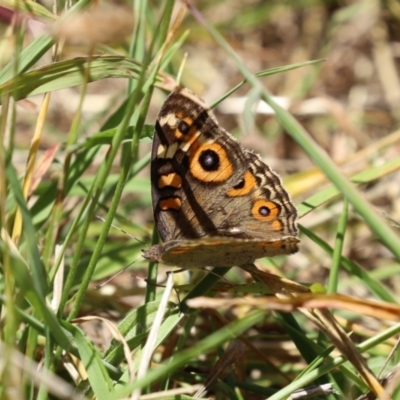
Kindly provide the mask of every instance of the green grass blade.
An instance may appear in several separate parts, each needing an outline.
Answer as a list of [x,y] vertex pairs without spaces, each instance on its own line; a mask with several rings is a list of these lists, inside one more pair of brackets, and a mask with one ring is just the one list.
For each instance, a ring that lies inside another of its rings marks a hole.
[[[395,294],[390,291],[390,290],[375,279],[371,277],[368,272],[364,270],[354,262],[347,258],[343,256],[341,258],[341,266],[352,275],[356,276],[367,286],[369,290],[375,294],[382,300],[392,303],[397,303]],[[304,227],[300,225],[300,230],[310,238],[328,253],[332,258],[333,254],[333,250],[331,246],[330,246],[320,238],[312,232]]]
[[107,78],[123,78],[136,79],[140,73],[142,66],[135,60],[125,56],[105,55],[96,55],[65,60],[41,67],[18,75],[14,78],[7,81],[0,86],[0,96],[12,93],[15,99],[18,100],[31,96],[44,93],[76,86],[83,84],[85,77],[85,71],[89,69],[89,82],[93,82]]
[[71,329],[73,333],[74,339],[82,362],[87,373],[91,388],[98,399],[106,399],[113,391],[113,384],[101,359],[101,357],[98,351],[94,346],[77,327],[71,325]]

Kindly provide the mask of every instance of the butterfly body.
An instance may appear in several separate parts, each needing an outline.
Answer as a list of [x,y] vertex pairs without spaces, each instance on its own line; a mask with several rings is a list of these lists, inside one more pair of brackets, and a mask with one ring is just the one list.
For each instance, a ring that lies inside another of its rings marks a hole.
[[151,176],[154,217],[162,244],[153,246],[142,255],[153,261],[186,268],[193,268],[209,266],[238,266],[248,264],[261,257],[295,253],[298,249],[297,228],[296,224],[297,212],[279,178],[259,157],[241,146],[234,137],[220,127],[202,100],[186,89],[177,89],[168,97],[160,111],[156,124],[152,153]]

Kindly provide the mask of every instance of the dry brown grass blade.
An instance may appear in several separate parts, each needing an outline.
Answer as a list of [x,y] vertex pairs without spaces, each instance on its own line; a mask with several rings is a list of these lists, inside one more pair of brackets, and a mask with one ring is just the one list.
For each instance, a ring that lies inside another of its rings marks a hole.
[[331,340],[333,344],[337,347],[344,357],[348,359],[364,380],[368,386],[376,395],[380,397],[386,394],[385,390],[381,385],[378,380],[368,366],[354,344],[343,329],[337,322],[328,310],[312,310],[313,314],[322,322],[325,328],[323,331]]
[[131,382],[135,376],[135,369],[130,350],[129,346],[123,336],[119,331],[117,326],[112,322],[104,318],[96,316],[84,316],[86,317],[77,318],[72,321],[73,323],[78,324],[90,321],[102,321],[112,334],[115,339],[121,342],[123,349],[126,361],[128,365]]
[[[245,298],[225,298],[227,299],[218,298],[198,297],[189,301],[190,306],[196,308],[206,308],[242,306],[256,307],[263,309],[277,310],[285,312],[292,312],[301,308],[316,309],[321,310],[329,308],[344,310],[356,313],[357,314],[382,320],[398,321],[400,317],[400,306],[392,304],[368,300],[361,300],[351,296],[335,294],[334,295],[326,294],[303,293],[289,297],[281,293],[274,297],[261,297],[255,298],[251,297]],[[285,289],[286,294],[288,289]],[[286,283],[283,284],[287,287]]]
[[[29,192],[34,172],[34,168],[40,141],[43,133],[43,129],[45,120],[49,106],[51,93],[46,93],[44,97],[43,101],[38,118],[33,138],[32,137],[25,173],[22,189],[25,200]],[[15,243],[18,243],[21,234],[22,224],[22,215],[19,209],[16,214],[12,234],[12,238]]]
[[242,266],[241,268],[248,272],[255,278],[259,280],[265,284],[269,288],[272,293],[277,294],[281,294],[288,293],[286,294],[295,293],[307,293],[311,291],[303,285],[281,277],[276,275],[265,272],[258,269],[254,266],[248,265],[250,266]]
[[45,152],[38,162],[35,168],[33,173],[30,188],[29,186],[28,196],[31,196],[42,180],[45,174],[48,170],[52,163],[61,145],[59,144],[51,147],[45,151]]
[[198,390],[194,396],[196,398],[201,398],[219,379],[222,380],[227,376],[234,366],[235,364],[239,362],[243,355],[246,349],[245,345],[241,341],[237,340],[232,340],[227,348],[224,353],[208,374],[203,386]]
[[[382,379],[380,379],[381,384],[385,387],[387,393],[392,394],[398,386],[400,379],[400,365],[398,364]],[[355,400],[376,400],[377,398],[374,393],[370,392],[364,394]],[[385,395],[381,397],[380,396],[380,400],[389,400],[390,395]]]
[[[309,317],[331,340],[341,353],[345,357],[350,361],[372,391],[379,397],[386,396],[386,392],[372,372],[369,368],[354,344],[329,311],[325,309],[318,309],[314,308],[308,309],[299,306],[299,310]],[[259,270],[253,266],[243,268],[248,272],[268,286],[273,293],[281,300],[294,301],[300,292],[304,297],[304,292],[309,292],[309,289],[301,285]],[[311,297],[318,296],[310,294]]]
[[140,400],[156,400],[176,397],[177,399],[179,395],[189,394],[187,395],[189,395],[193,393],[198,390],[201,386],[202,385],[197,384],[195,385],[191,385],[187,386],[159,392],[154,392],[150,394],[141,395]]

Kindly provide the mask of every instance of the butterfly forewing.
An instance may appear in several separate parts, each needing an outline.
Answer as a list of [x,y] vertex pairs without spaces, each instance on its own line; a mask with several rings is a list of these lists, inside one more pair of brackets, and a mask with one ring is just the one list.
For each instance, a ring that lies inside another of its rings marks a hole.
[[151,173],[153,208],[157,229],[164,244],[154,246],[144,253],[145,257],[157,262],[189,268],[197,267],[245,265],[261,257],[295,253],[298,249],[297,228],[296,224],[297,212],[278,176],[256,155],[241,147],[233,136],[220,127],[202,100],[188,90],[179,88],[168,97],[161,109],[156,122],[152,154]]
[[221,201],[225,192],[239,181],[247,167],[247,160],[236,140],[220,128],[202,101],[184,89],[171,93],[164,104],[157,118],[152,154],[151,174],[154,215],[160,236],[163,241],[181,238],[186,239],[197,238],[217,234],[218,218],[221,209]]

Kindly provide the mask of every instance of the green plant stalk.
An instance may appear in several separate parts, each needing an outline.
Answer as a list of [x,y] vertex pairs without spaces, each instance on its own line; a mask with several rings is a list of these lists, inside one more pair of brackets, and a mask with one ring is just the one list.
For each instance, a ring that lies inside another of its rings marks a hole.
[[[44,356],[44,370],[46,371],[50,371],[54,372],[55,368],[52,361],[53,359],[54,351],[54,344],[48,330],[46,328],[46,336]],[[41,384],[38,391],[37,398],[39,400],[47,400],[48,398],[48,392],[46,384]]]
[[[275,74],[289,71],[307,66],[314,65],[321,63],[325,60],[323,59],[314,60],[305,62],[297,63],[280,67],[271,68],[266,70],[260,71],[254,74],[257,77],[263,77],[270,76]],[[216,100],[210,105],[210,109],[214,108],[224,100],[235,92],[245,84],[248,82],[246,78],[239,83],[227,92],[222,96]]]
[[[147,82],[155,84],[156,73],[158,72],[162,62],[162,57],[156,58],[152,61],[151,56],[158,39],[158,43],[161,47],[160,51],[162,52],[166,50],[163,44],[167,40],[169,27],[172,15],[174,4],[173,0],[166,3],[163,13],[163,17],[158,25],[157,30],[145,56],[145,61],[154,72],[153,79]],[[156,282],[158,274],[158,265],[149,261],[147,279],[151,282]],[[146,286],[145,302],[154,301],[156,297],[156,286],[151,284]],[[139,137],[138,135],[135,142],[132,142],[132,149],[137,155]],[[154,244],[158,237],[156,233],[156,228],[153,228],[153,232],[152,243]],[[141,130],[144,126],[145,122],[145,115],[142,113],[140,124]],[[154,87],[146,87],[145,85],[144,90],[147,94],[148,90],[152,93]],[[150,97],[147,97],[147,101],[150,102]],[[146,111],[149,105],[147,104]]]
[[348,201],[344,198],[343,206],[343,210],[339,220],[335,243],[333,250],[332,266],[330,270],[327,292],[332,294],[337,292],[342,253],[345,235],[347,226],[348,214]]
[[[183,332],[179,335],[179,339],[177,344],[174,350],[174,354],[179,354],[180,351],[183,351],[184,346],[187,340],[190,336],[190,332],[195,323],[198,316],[198,312],[193,312],[195,313],[190,314],[184,325]],[[169,386],[171,378],[171,374],[168,374],[164,379],[164,381],[160,385],[163,390],[168,390],[170,386]],[[173,360],[174,355],[172,355],[169,359]]]
[[[46,237],[44,241],[44,245],[42,255],[42,257],[46,270],[50,270],[51,262],[53,258],[56,241],[56,232],[59,227],[59,221],[61,220],[63,212],[63,204],[61,200],[56,197],[53,207],[51,211],[46,232]],[[53,264],[53,272],[54,274],[58,271],[59,264]],[[58,194],[60,192],[57,190]]]
[[128,176],[132,177],[136,175],[141,171],[150,163],[151,159],[151,153],[149,153],[142,157],[134,163],[130,171],[130,175]]
[[[95,212],[99,198],[101,194],[101,189],[104,185],[111,167],[124,136],[125,131],[129,123],[130,117],[135,105],[138,104],[141,93],[139,89],[134,91],[129,100],[125,116],[118,128],[109,152],[104,164],[96,177],[94,184],[95,188],[93,198],[89,206],[88,212],[81,229],[78,245],[65,286],[63,294],[65,294],[60,305],[64,306],[74,282],[80,257],[80,253],[90,224]],[[121,173],[114,198],[110,207],[110,211],[107,215],[103,228],[81,283],[79,287],[73,307],[68,317],[68,320],[74,319],[78,312],[96,265],[96,263],[101,253],[104,241],[106,240],[119,199],[122,192],[125,175]],[[144,78],[139,77],[138,88]]]
[[29,271],[26,262],[14,262],[13,271],[14,279],[18,280],[21,290],[25,291],[26,300],[31,303],[33,308],[37,309],[46,323],[47,327],[55,338],[62,348],[67,349],[70,347],[70,342],[66,336],[52,310],[47,307],[45,300],[46,296],[49,291],[46,278],[45,270],[41,261],[36,241],[36,235],[26,203],[15,170],[9,162],[6,166],[6,172],[11,189],[14,193],[16,201],[21,211],[24,227],[24,236],[29,256]]
[[[69,245],[73,235],[75,234],[77,227],[84,219],[84,214],[87,210],[89,204],[94,192],[96,189],[96,179],[91,186],[80,208],[76,217],[72,223],[70,228],[64,240],[62,247],[56,260],[55,261],[53,266],[48,275],[49,282],[53,282],[54,278],[62,259],[64,256],[67,246]],[[65,307],[62,301],[59,308],[60,311]],[[65,293],[65,285],[63,293],[65,298],[64,301],[66,301],[67,293]],[[79,243],[79,237],[78,239],[78,247],[83,245],[83,243]],[[71,288],[72,284],[70,282]]]
[[0,94],[6,94],[12,92],[15,100],[19,100],[31,96],[52,91],[84,84],[85,76],[82,72],[90,68],[90,75],[86,77],[88,83],[101,80],[109,77],[120,78],[134,78],[138,76],[142,67],[139,62],[129,57],[113,55],[89,55],[61,61],[46,65],[21,74],[7,81],[0,86]]
[[[6,313],[2,338],[7,345],[13,346],[15,342],[18,323],[18,320],[15,308],[15,280],[13,274],[11,259],[9,252],[5,245],[6,250],[4,252],[3,260],[5,292],[5,305]],[[3,168],[0,171],[6,171],[7,165],[12,162],[12,157],[14,150],[15,126],[15,105],[8,95],[1,96],[3,106],[1,110],[0,121],[0,164]],[[8,184],[7,179],[7,174],[1,173],[0,182],[0,204],[1,208],[0,221],[0,228],[5,230],[4,234],[8,236],[7,224],[11,221],[6,221],[7,188]],[[21,52],[23,38],[25,30],[25,24],[22,24],[20,28],[16,28],[13,32],[15,37],[16,47],[14,51],[14,56],[10,64],[10,69],[15,76],[17,74],[19,62],[17,55],[20,50]],[[11,111],[13,124],[7,128],[8,120],[8,116]],[[3,369],[3,382],[7,382],[7,372]],[[3,238],[3,232],[0,232],[0,238]],[[16,214],[12,215],[15,219]],[[6,144],[6,149],[3,144]]]
[[[158,271],[158,267],[155,263],[150,261],[148,264],[147,283],[145,295],[145,303],[152,302],[150,301],[155,301],[156,297],[156,290]],[[153,244],[158,242],[159,238],[156,226],[154,226],[153,230],[152,239],[151,243]]]
[[[134,27],[134,31],[132,36],[132,40],[130,44],[129,53],[128,53],[132,58],[140,60],[145,58],[146,54],[146,23],[145,25],[146,17],[146,9],[148,8],[148,4],[147,0],[137,2],[133,2],[133,11],[135,20]],[[132,92],[133,86],[131,82],[129,82],[128,89],[128,95]]]
[[[50,225],[47,232],[43,256],[44,260],[49,260],[54,251],[56,242],[56,234],[60,226],[60,222],[63,214],[63,206],[66,194],[67,194],[67,186],[72,154],[67,151],[64,162],[61,176],[59,178],[54,206],[51,213],[50,220]],[[67,148],[76,144],[78,136],[79,126],[81,122],[83,104],[87,90],[90,71],[90,56],[87,68],[84,71],[84,77],[77,110],[74,116],[67,138]],[[60,265],[58,263],[56,269],[56,271]],[[90,53],[93,52],[91,48]]]
[[[138,103],[140,94],[138,90],[135,95],[131,96],[128,102],[127,110],[125,112],[125,118],[123,121],[118,127],[112,141],[111,150],[108,156],[106,163],[100,171],[91,187],[79,214],[75,220],[67,237],[67,243],[68,242],[74,230],[73,230],[81,219],[82,216],[85,209],[89,203],[89,199],[94,198],[88,211],[89,216],[85,220],[81,237],[82,242],[78,243],[78,247],[82,248],[84,239],[98,199],[100,196],[100,191],[104,184],[119,146],[123,139],[124,135],[129,123],[129,119],[133,109],[134,105]],[[94,266],[93,262],[99,256],[98,251],[101,250],[101,244],[92,256],[90,267],[85,272],[85,277],[85,282],[81,287],[85,289],[78,291],[79,300],[82,296],[88,284],[88,280],[93,272]],[[75,257],[72,264],[75,268],[71,275],[69,275],[65,286],[69,289],[64,291],[65,295],[62,303],[64,306],[69,291],[72,286],[74,278],[76,274],[77,263],[79,260],[75,252]],[[109,231],[108,221],[102,232],[102,237],[98,240],[104,240],[103,235]],[[74,308],[74,312],[69,316],[71,317],[76,313],[77,309]],[[63,255],[65,248],[65,244],[62,253]],[[98,193],[94,197],[93,193]]]
[[[27,335],[25,351],[24,353],[27,359],[34,360],[36,351],[38,347],[38,331],[33,327],[28,324],[26,328],[27,330]],[[27,392],[30,383],[30,379],[25,372],[23,379],[24,384],[26,387]],[[36,319],[41,318],[37,310],[33,310],[33,314],[32,317]],[[46,352],[44,355],[46,356]]]
[[[0,205],[1,209],[0,220],[0,229],[4,229],[7,236],[8,234],[7,225],[12,221],[6,221],[7,187],[7,174],[3,172],[12,161],[12,156],[14,152],[16,109],[16,103],[10,99],[10,95],[1,96],[4,103],[1,111],[0,122],[0,165],[3,167],[0,179]],[[12,268],[13,268],[8,248],[4,253],[3,265],[4,271],[5,297],[6,301],[5,306],[6,311],[2,338],[6,344],[12,348],[16,340],[18,325],[18,318],[16,310],[15,297],[15,281]],[[10,64],[10,71],[16,76],[20,64],[17,56],[22,49],[26,25],[26,20],[20,27],[16,24],[13,32],[16,45],[14,51],[14,55]],[[14,371],[9,371],[3,370],[3,382],[9,382],[8,375]],[[7,128],[8,120],[8,116],[11,111],[11,124]],[[13,216],[14,222],[18,211]],[[14,243],[18,246],[19,240]],[[0,238],[4,235],[1,231]],[[10,88],[14,90],[14,84]],[[3,145],[6,144],[6,149]]]
[[[101,191],[107,178],[108,172],[111,168],[111,164],[115,157],[117,151],[118,145],[122,140],[122,133],[118,131],[114,138],[109,156],[100,170],[83,204],[80,212],[74,222],[78,222],[86,207],[88,205],[87,215],[82,224],[77,245],[69,272],[65,284],[58,312],[62,313],[65,306],[74,282],[82,249],[91,220],[94,214]],[[57,208],[61,207],[66,189],[67,176],[70,157],[67,157],[67,163],[64,167],[62,185],[58,193],[56,202],[56,215],[61,215],[61,212]],[[74,119],[74,123],[71,128],[69,140],[71,143],[75,143],[77,128],[77,124],[80,120],[79,116],[80,112],[78,108],[78,117]],[[69,241],[63,245],[63,248],[55,264],[55,269],[51,272],[55,273],[60,263],[66,247]],[[72,224],[69,234],[73,234],[75,231],[76,224]],[[93,191],[93,197],[90,202],[90,195]],[[82,105],[83,97],[82,95],[80,105]],[[84,87],[82,93],[87,92]],[[72,236],[66,236],[69,238]]]
[[189,3],[189,8],[194,16],[207,30],[216,41],[234,61],[238,69],[253,87],[258,89],[261,97],[274,111],[283,126],[315,164],[319,166],[324,173],[337,187],[363,218],[371,229],[395,256],[400,262],[400,240],[383,218],[378,215],[371,206],[348,179],[344,176],[328,155],[308,134],[293,116],[275,103],[268,92],[257,78],[249,71],[240,58],[216,29],[204,19],[200,13],[193,5]]
[[[64,241],[62,249],[59,256],[56,261],[56,266],[59,264],[64,254],[66,248],[75,232],[77,225],[83,221],[79,235],[77,244],[69,273],[64,286],[63,295],[60,303],[59,312],[62,313],[71,291],[76,274],[81,253],[88,229],[96,209],[98,200],[101,194],[101,190],[105,183],[109,172],[112,166],[113,161],[117,153],[119,145],[123,138],[123,134],[122,129],[119,129],[113,140],[110,151],[107,156],[104,163],[102,164],[96,177],[81,207],[79,212],[72,225]],[[54,275],[52,275],[50,279],[54,279]],[[88,285],[87,281],[82,285]],[[84,274],[87,275],[87,269]]]

